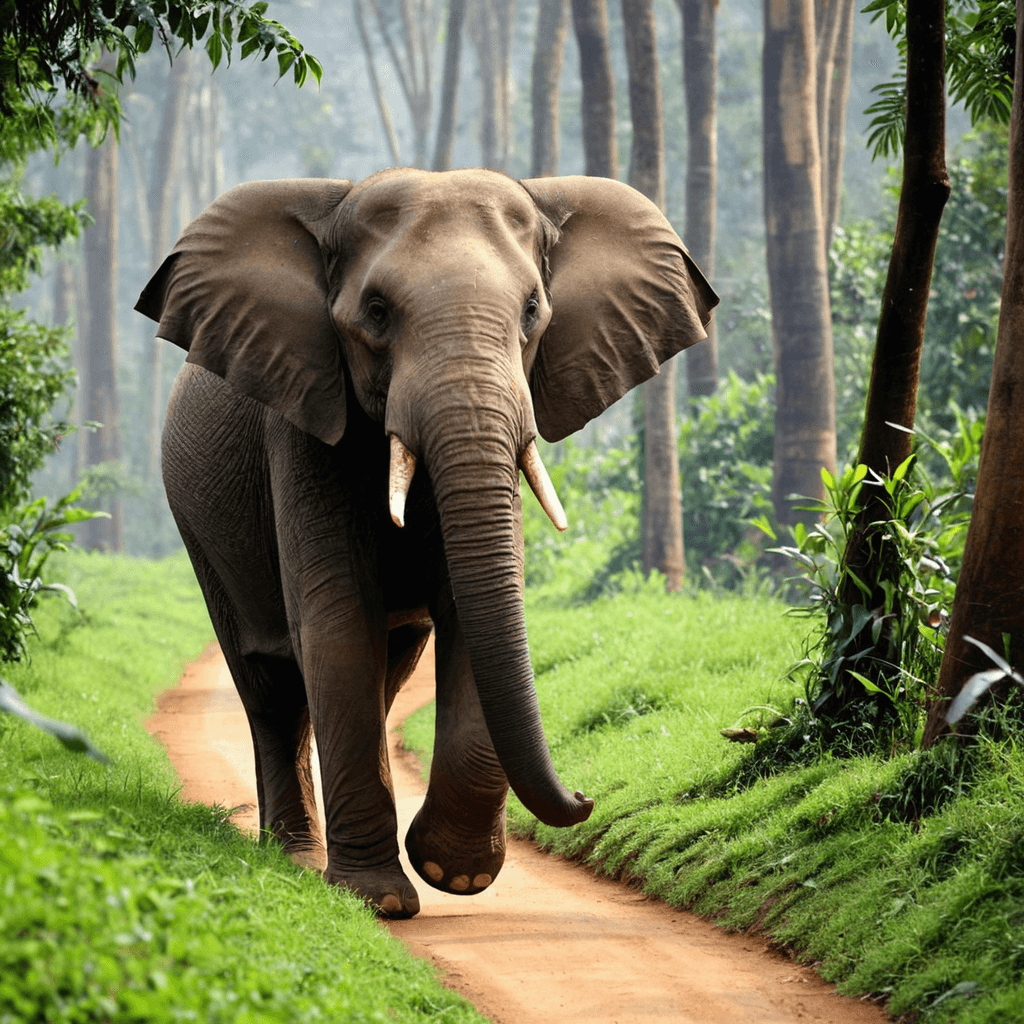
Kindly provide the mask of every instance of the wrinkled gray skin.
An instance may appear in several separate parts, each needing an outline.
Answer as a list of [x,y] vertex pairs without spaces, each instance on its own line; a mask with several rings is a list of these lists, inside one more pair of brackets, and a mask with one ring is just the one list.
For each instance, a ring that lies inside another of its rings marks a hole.
[[[160,322],[160,334],[190,351],[169,402],[162,449],[166,492],[252,728],[262,827],[299,860],[323,864],[328,881],[352,888],[385,916],[415,915],[419,897],[399,865],[396,818],[385,740],[385,715],[434,628],[436,635],[437,731],[428,794],[405,840],[412,864],[428,884],[454,893],[479,893],[498,875],[505,852],[505,801],[508,785],[546,823],[567,827],[588,817],[593,802],[564,788],[551,763],[538,714],[522,608],[523,555],[518,460],[538,431],[554,440],[581,426],[678,350],[701,339],[716,298],[659,212],[634,190],[602,179],[541,179],[522,183],[482,170],[432,174],[400,168],[358,183],[311,180],[253,183],[231,190],[191,224],[143,294],[137,308]],[[418,460],[401,529],[388,513],[390,435],[397,436]],[[325,838],[314,811],[309,760],[311,730],[317,738],[326,812]]]

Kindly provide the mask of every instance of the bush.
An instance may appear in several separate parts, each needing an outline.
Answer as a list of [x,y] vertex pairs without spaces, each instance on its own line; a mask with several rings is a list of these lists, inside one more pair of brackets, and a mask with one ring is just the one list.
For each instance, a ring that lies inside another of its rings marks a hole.
[[680,423],[678,445],[683,497],[684,540],[689,575],[693,578],[698,573],[718,584],[733,586],[752,575],[762,547],[762,536],[748,521],[763,515],[773,516],[771,493],[774,428],[774,376],[760,374],[748,383],[731,371],[713,395],[692,400]]

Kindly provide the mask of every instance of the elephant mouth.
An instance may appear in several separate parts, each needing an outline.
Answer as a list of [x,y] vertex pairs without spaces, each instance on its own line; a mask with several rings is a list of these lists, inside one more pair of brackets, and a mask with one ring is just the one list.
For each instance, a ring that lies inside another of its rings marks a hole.
[[[542,460],[535,440],[531,440],[522,453],[518,464],[537,499],[555,527],[562,533],[567,529],[568,524],[565,512]],[[405,527],[404,515],[407,496],[415,470],[416,458],[395,434],[390,435],[389,506],[391,517],[396,526]]]

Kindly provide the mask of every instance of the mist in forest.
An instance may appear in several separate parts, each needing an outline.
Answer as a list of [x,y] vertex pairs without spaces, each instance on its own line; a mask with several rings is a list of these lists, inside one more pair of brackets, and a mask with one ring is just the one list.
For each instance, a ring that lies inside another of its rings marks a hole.
[[[123,122],[117,175],[116,342],[122,454],[121,470],[94,474],[93,487],[119,493],[126,506],[124,544],[134,554],[159,555],[177,547],[177,534],[165,511],[154,449],[153,409],[161,409],[183,356],[172,344],[153,344],[153,325],[132,310],[140,291],[180,231],[215,196],[242,180],[309,176],[361,179],[384,167],[449,161],[439,146],[450,8],[443,0],[278,0],[267,13],[287,26],[324,65],[323,83],[296,88],[288,74],[278,80],[277,62],[238,58],[214,72],[202,51],[179,55],[173,66],[157,46],[139,62],[137,78],[121,87]],[[734,370],[745,377],[771,369],[762,190],[761,109],[762,8],[752,0],[728,0],[717,9],[718,187],[714,285],[723,299],[716,314],[721,376]],[[531,176],[531,85],[538,38],[538,0],[484,0],[466,3],[450,142],[450,167],[490,166],[517,178]],[[872,87],[890,77],[896,65],[895,47],[881,25],[858,13],[855,20],[840,221],[877,214],[889,163],[871,160],[864,141]],[[680,9],[673,0],[656,0],[655,9],[665,134],[665,213],[682,236],[685,218],[686,100],[683,86]],[[70,314],[77,327],[72,351],[80,364],[88,282],[81,250],[62,253],[24,299],[42,319]],[[583,174],[580,55],[569,14],[558,86],[557,173]],[[631,126],[621,5],[608,3],[608,28],[616,95],[617,177],[628,181]],[[72,200],[86,193],[87,146],[81,144],[56,165],[43,153],[28,166],[31,191]],[[46,468],[37,490],[68,490],[85,468],[81,431]],[[634,428],[629,397],[584,430],[585,444],[615,442]],[[83,416],[79,401],[71,415]]]

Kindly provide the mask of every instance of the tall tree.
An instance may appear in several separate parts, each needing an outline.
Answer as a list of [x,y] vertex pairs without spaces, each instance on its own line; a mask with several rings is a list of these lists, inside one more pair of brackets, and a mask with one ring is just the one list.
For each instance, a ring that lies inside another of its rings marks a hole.
[[582,117],[586,175],[613,178],[618,177],[617,158],[615,96],[614,81],[611,62],[606,0],[572,0],[573,23],[578,45],[582,86]]
[[[667,590],[675,592],[681,588],[685,570],[682,528],[682,510],[675,422],[675,360],[670,360],[661,366],[661,372],[643,384],[645,436],[645,488],[643,538],[643,566],[645,571],[656,569],[665,574]],[[629,90],[633,135],[630,163],[630,183],[660,208],[664,207],[665,169],[663,117],[653,0],[621,0],[629,80]]]
[[504,170],[508,163],[511,135],[511,32],[515,0],[479,0],[471,6],[468,24],[469,34],[477,54],[481,86],[480,121],[481,159],[483,166],[497,170]]
[[538,7],[538,18],[532,70],[532,90],[531,94],[532,120],[531,177],[553,176],[558,173],[559,133],[559,81],[562,67],[568,19],[568,0],[540,0]]
[[[100,427],[89,433],[86,445],[86,463],[89,467],[119,463],[122,455],[118,390],[117,347],[118,149],[114,133],[108,132],[104,143],[88,151],[86,163],[86,198],[94,223],[83,235],[83,261],[85,266],[88,304],[84,350],[84,420],[101,423]],[[123,548],[123,524],[120,499],[115,495],[103,502],[111,518],[91,520],[83,525],[83,541],[87,547],[118,551]]]
[[[857,460],[880,476],[889,476],[910,456],[932,269],[942,213],[951,190],[945,160],[944,0],[908,0],[906,31],[907,55],[905,133],[902,183],[894,240],[882,302]],[[839,602],[840,610],[860,606],[876,613],[880,625],[870,644],[863,642],[856,668],[883,689],[898,685],[891,662],[892,624],[903,622],[901,578],[903,568],[895,550],[881,539],[894,512],[887,491],[880,487],[863,487],[860,493],[863,502],[847,541]],[[839,722],[852,699],[864,696],[861,681],[843,672],[835,681],[830,705],[821,712]],[[853,617],[848,615],[831,632],[841,642],[847,642]]]
[[[676,0],[682,19],[682,58],[687,121],[686,212],[685,241],[690,253],[711,282],[714,278],[714,266],[717,190],[717,71],[716,17],[717,0]],[[690,396],[713,394],[718,384],[718,360],[716,326],[713,320],[707,327],[707,341],[686,350],[687,390]]]
[[[179,169],[182,165],[182,126],[190,92],[191,52],[185,49],[176,59],[169,70],[159,132],[151,160],[147,201],[145,208],[149,221],[147,234],[150,245],[150,267],[158,267],[170,249],[172,209],[180,183]],[[147,452],[146,479],[158,480],[160,469],[160,428],[165,401],[163,367],[166,345],[161,339],[152,338],[144,351],[143,379],[148,381],[150,389],[146,432]]]
[[818,141],[815,78],[814,0],[765,0],[762,77],[764,192],[768,273],[777,384],[773,470],[773,500],[777,522],[790,525],[802,517],[790,495],[824,497],[821,468],[836,471],[835,387],[830,305],[820,189],[821,165]]
[[463,27],[466,13],[466,0],[450,0],[447,21],[445,58],[440,105],[440,113],[432,169],[436,172],[451,169],[455,137],[458,86],[461,60]]
[[[439,27],[439,8],[436,0],[397,0],[397,21],[388,20],[379,0],[369,0],[376,24],[397,75],[410,115],[414,144],[414,162],[417,167],[426,167],[428,137],[432,121],[433,87],[432,57]],[[368,35],[363,35],[363,44],[368,56],[368,67],[373,61]],[[362,11],[361,0],[357,0],[357,24]],[[381,117],[385,118],[386,104],[382,105],[378,101]],[[371,80],[375,79],[376,70],[370,70]],[[398,161],[393,151],[394,163]]]
[[392,165],[397,166],[401,164],[400,149],[398,138],[390,108],[380,83],[377,73],[374,53],[366,23],[363,0],[353,0],[353,11],[366,63],[368,76],[388,146]]
[[831,57],[832,69],[828,91],[828,109],[824,118],[826,128],[819,137],[823,166],[822,183],[825,250],[829,251],[839,215],[845,142],[846,111],[848,106],[851,80],[854,18],[856,11],[856,0],[834,0],[839,6],[838,18],[839,22],[834,50]]
[[[1024,45],[1024,3],[1017,2],[1015,66],[1009,152],[1009,184],[1003,284],[995,356],[974,503],[937,688],[930,701],[923,743],[927,747],[944,731],[948,701],[958,695],[971,675],[995,668],[990,658],[967,638],[984,643],[1019,670],[1024,664],[1024,416],[1021,411],[1024,388]],[[990,700],[1004,697],[1011,680],[1005,677],[990,690]]]

